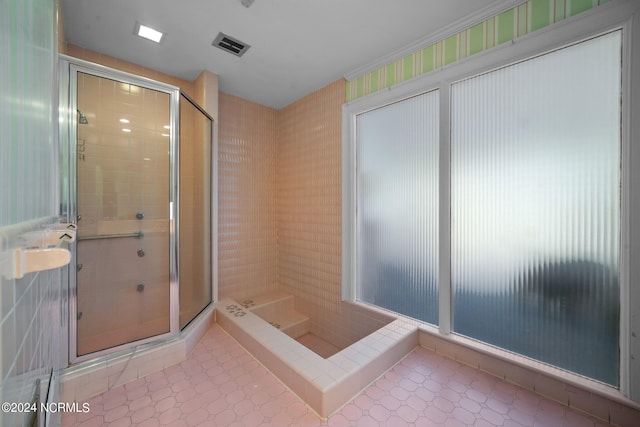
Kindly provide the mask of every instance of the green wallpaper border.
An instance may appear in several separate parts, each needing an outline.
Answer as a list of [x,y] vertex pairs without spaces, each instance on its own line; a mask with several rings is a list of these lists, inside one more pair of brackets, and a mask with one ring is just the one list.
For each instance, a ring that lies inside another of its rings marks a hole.
[[346,82],[346,103],[396,84],[413,78],[527,34],[588,10],[612,0],[530,0],[476,25],[366,74]]

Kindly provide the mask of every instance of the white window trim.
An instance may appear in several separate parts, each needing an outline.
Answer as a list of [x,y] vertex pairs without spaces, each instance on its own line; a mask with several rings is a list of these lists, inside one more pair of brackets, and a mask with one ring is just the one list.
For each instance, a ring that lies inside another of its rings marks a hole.
[[640,262],[630,262],[640,259],[640,222],[632,223],[631,218],[640,218],[640,119],[640,56],[640,3],[633,0],[614,0],[605,4],[512,41],[482,52],[408,81],[343,105],[342,122],[342,299],[355,302],[356,296],[357,234],[356,223],[356,115],[435,89],[440,89],[440,116],[439,251],[439,334],[451,334],[451,291],[450,268],[451,238],[450,203],[450,86],[456,81],[499,68],[617,29],[623,29],[623,72],[622,91],[623,106],[621,155],[622,161],[621,185],[620,252],[620,393],[640,403]]

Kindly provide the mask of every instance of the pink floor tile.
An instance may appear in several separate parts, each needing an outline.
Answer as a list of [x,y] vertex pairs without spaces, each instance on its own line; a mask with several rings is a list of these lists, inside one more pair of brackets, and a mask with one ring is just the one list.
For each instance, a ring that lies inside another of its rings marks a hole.
[[327,426],[331,427],[420,426],[563,426],[598,427],[605,423],[478,371],[419,347],[328,419],[323,421],[315,413],[218,326],[214,325],[206,334],[187,360],[177,365],[107,392],[89,400],[90,413],[62,414],[62,426],[115,427],[140,426],[167,426],[178,427],[201,426],[277,426]]

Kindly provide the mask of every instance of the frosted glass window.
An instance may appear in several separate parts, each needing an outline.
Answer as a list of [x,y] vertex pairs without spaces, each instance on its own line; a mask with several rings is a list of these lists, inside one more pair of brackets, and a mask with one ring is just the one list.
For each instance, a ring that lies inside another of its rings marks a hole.
[[439,98],[438,91],[433,91],[361,114],[357,118],[357,250],[357,299],[431,323],[436,324],[438,319],[438,148]]
[[621,109],[621,31],[616,31],[569,47],[453,84],[451,90],[451,185],[453,328],[456,332],[613,385],[618,385],[619,355],[619,252]]

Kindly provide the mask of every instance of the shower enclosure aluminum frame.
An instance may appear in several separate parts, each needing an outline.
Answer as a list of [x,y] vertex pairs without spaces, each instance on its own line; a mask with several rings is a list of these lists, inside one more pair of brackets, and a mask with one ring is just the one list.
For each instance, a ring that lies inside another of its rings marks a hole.
[[[177,87],[86,61],[60,54],[59,68],[60,82],[59,103],[60,107],[59,120],[60,124],[62,197],[61,198],[61,218],[76,225],[78,217],[77,194],[77,163],[78,159],[75,141],[78,135],[77,122],[77,76],[80,72],[158,91],[169,95],[170,116],[169,199],[169,332],[126,343],[80,356],[77,350],[77,278],[75,272],[70,274],[66,308],[69,321],[68,334],[68,360],[60,362],[65,366],[109,355],[116,352],[130,349],[145,344],[163,341],[178,336],[180,332],[179,317],[179,214],[180,210],[179,177],[179,164],[180,98],[181,94],[212,122],[211,138],[212,153],[210,175],[211,231],[215,236],[215,186],[216,182],[214,158],[215,148],[215,124],[214,119]],[[211,252],[211,301],[203,311],[217,300],[215,274],[215,239],[210,240]],[[71,265],[76,264],[77,243],[73,245]]]

